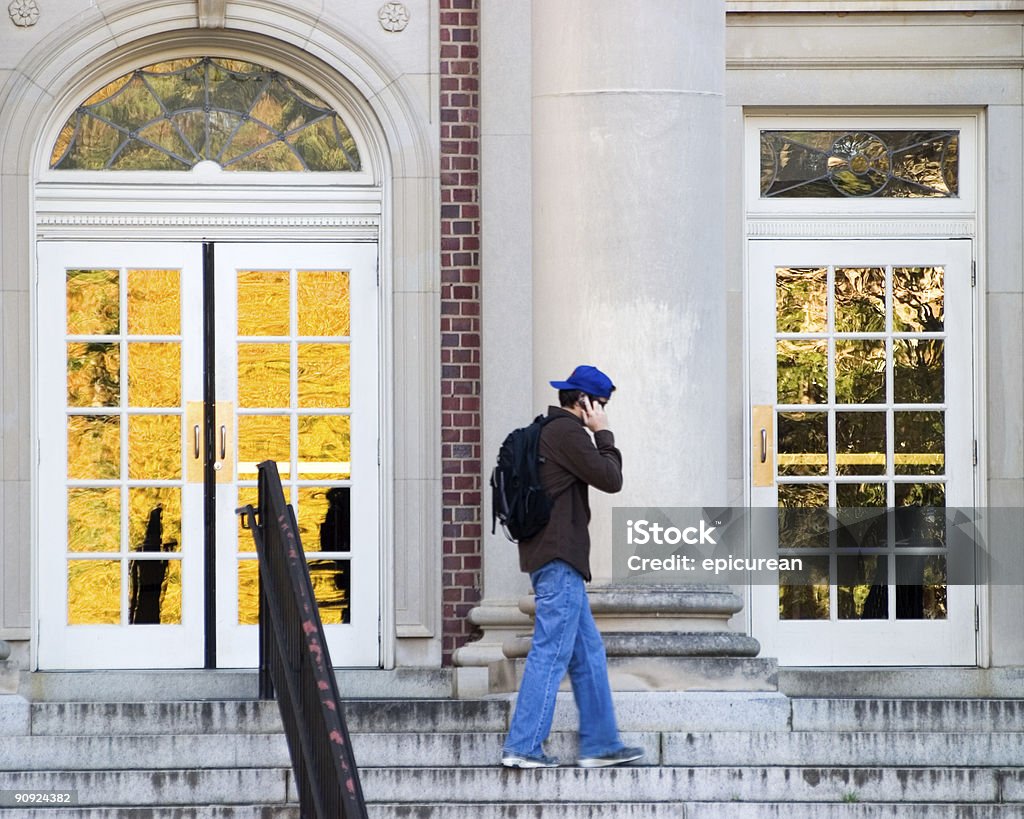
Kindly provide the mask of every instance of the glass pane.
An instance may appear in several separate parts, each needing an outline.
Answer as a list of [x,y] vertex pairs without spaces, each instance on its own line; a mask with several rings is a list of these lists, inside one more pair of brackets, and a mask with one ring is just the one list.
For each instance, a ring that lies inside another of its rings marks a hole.
[[761,174],[761,197],[820,197],[947,198],[957,196],[959,132],[955,131],[762,131],[760,136]]
[[823,340],[817,341],[797,341],[785,339],[777,341],[777,401],[781,404],[822,404],[828,401],[827,384],[827,342]]
[[[312,91],[268,68],[243,61],[204,57],[164,61],[138,69],[113,81],[85,100],[63,127],[51,153],[51,167],[63,169],[188,169],[202,159],[226,161],[263,146],[268,146],[231,165],[233,169],[302,170],[304,166],[315,171],[359,170],[360,162],[352,134],[337,114]],[[283,168],[268,159],[274,155],[290,158]],[[236,143],[225,153],[224,147],[234,134]]]
[[901,475],[925,475],[942,474],[944,470],[944,412],[939,411],[894,412],[894,421],[895,473]]
[[181,328],[180,270],[140,269],[128,270],[127,291],[128,334],[137,335],[179,335]]
[[134,551],[157,552],[176,552],[181,550],[181,489],[174,487],[132,487],[128,489],[129,497],[129,538],[130,548]]
[[257,625],[259,621],[259,572],[258,561],[254,559],[238,560],[238,624],[243,625]]
[[897,555],[896,560],[896,618],[902,620],[944,620],[948,617],[946,558],[942,555]]
[[290,344],[279,344],[238,343],[238,399],[240,407],[286,408],[291,405],[291,383]]
[[117,479],[120,475],[120,420],[118,416],[69,416],[67,429],[68,479]]
[[804,570],[780,572],[779,581],[779,620],[828,620],[830,616],[830,594],[829,559],[826,555],[817,557],[802,557]]
[[118,552],[120,548],[120,489],[113,488],[69,488],[67,504],[68,550],[74,552]]
[[944,267],[898,267],[893,269],[893,331],[898,332],[941,332],[944,328]]
[[801,548],[828,548],[830,541],[830,533],[834,525],[828,507],[828,486],[815,484],[795,485],[781,484],[779,488],[778,541],[780,549]]
[[350,622],[351,561],[347,560],[328,561],[324,560],[315,560],[308,563],[315,598],[318,603],[321,620],[325,624],[342,624]]
[[888,620],[888,564],[886,555],[862,555],[839,555],[837,559],[838,576],[837,595],[837,612],[839,620]]
[[844,508],[887,507],[886,484],[882,483],[836,483],[837,507]]
[[129,564],[129,623],[134,624],[180,624],[182,620],[182,584],[180,560],[131,560]]
[[898,403],[940,403],[944,401],[944,341],[937,339],[896,339],[893,343],[893,373],[894,401]]
[[884,412],[836,412],[836,473],[840,475],[881,474],[886,473],[886,417]]
[[88,343],[72,342],[67,344],[67,404],[73,407],[117,407],[120,402],[120,345],[116,343]]
[[287,477],[290,473],[290,428],[289,417],[285,415],[238,415],[238,440],[239,475],[257,476],[257,464],[265,460],[275,460],[281,477]]
[[334,336],[347,337],[350,333],[349,271],[341,270],[305,270],[297,272],[298,332],[300,336]]
[[67,564],[68,604],[68,625],[120,624],[120,601],[121,577],[119,561],[93,560],[70,560]]
[[828,328],[826,285],[827,281],[827,270],[823,268],[781,268],[776,268],[776,330],[781,333],[802,333],[825,332]]
[[180,479],[182,474],[181,416],[177,415],[131,415],[128,421],[128,470],[130,479]]
[[299,503],[297,515],[300,539],[306,552],[348,552],[351,548],[350,487],[332,487],[328,489],[320,488],[299,488]]
[[238,336],[290,336],[289,306],[290,302],[289,271],[238,271],[237,306]]
[[835,268],[835,328],[837,332],[885,332],[885,274],[883,268]]
[[886,403],[886,353],[884,340],[858,340],[836,340],[835,345],[835,399],[837,403],[845,404]]
[[942,549],[946,548],[947,542],[945,509],[941,508],[910,505],[896,507],[893,512],[895,527],[895,546],[903,548],[927,548]]
[[350,420],[348,416],[306,416],[298,418],[298,439],[299,479],[345,480],[351,477],[351,463]]
[[85,270],[67,270],[66,277],[66,299],[67,333],[71,335],[110,335],[119,333],[120,298],[119,289],[119,271],[111,269]]
[[939,508],[945,508],[945,485],[938,483],[896,483],[895,488],[895,506],[919,506]]
[[172,408],[181,406],[181,349],[178,343],[133,342],[128,344],[128,402],[131,407],[157,407]]
[[350,406],[350,345],[346,343],[337,344],[298,344],[298,406],[304,408],[344,408]]
[[778,452],[777,457],[779,475],[823,475],[828,473],[828,437],[827,414],[823,412],[779,412],[778,417]]

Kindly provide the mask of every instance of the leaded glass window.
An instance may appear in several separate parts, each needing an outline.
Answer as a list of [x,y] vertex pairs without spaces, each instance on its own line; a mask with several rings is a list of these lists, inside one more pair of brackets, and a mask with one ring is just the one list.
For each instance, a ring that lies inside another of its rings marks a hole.
[[781,131],[760,131],[760,192],[762,198],[835,198],[839,197],[922,198],[956,198],[959,194],[959,130],[840,131],[835,130]]
[[118,77],[84,101],[63,126],[51,153],[50,168],[64,170],[188,170],[207,159],[233,171],[359,171],[360,159],[353,136],[344,121],[331,106],[304,86],[270,68],[244,61],[211,57],[166,60]]

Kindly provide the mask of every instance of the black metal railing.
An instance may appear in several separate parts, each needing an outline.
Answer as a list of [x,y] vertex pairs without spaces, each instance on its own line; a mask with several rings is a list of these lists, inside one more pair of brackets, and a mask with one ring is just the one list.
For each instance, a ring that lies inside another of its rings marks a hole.
[[251,529],[259,558],[260,591],[259,642],[260,659],[259,698],[272,699],[276,691],[300,798],[300,812],[303,819],[366,819],[367,813],[337,685],[293,511],[285,500],[275,461],[259,463],[258,508],[248,505],[237,510],[245,528]]

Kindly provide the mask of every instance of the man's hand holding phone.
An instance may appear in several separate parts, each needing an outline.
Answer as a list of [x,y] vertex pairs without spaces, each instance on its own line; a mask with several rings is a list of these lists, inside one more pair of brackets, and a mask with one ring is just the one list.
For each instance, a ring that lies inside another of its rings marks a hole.
[[582,411],[582,419],[586,427],[595,433],[609,428],[608,418],[603,405],[599,402],[595,401],[591,401],[587,395],[583,395],[580,399],[579,405]]

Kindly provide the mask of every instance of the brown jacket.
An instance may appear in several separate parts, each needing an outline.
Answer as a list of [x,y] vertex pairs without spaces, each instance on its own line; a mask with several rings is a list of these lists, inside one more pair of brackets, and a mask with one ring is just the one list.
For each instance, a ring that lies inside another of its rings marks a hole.
[[609,430],[598,431],[592,440],[581,419],[565,409],[551,406],[547,415],[556,417],[541,430],[539,449],[541,458],[540,475],[542,484],[554,502],[549,522],[540,533],[519,543],[520,568],[529,574],[554,559],[561,559],[577,569],[588,582],[591,578],[589,559],[590,541],[588,527],[590,516],[588,486],[610,493],[618,492],[622,486],[622,456],[614,444],[614,434]]

